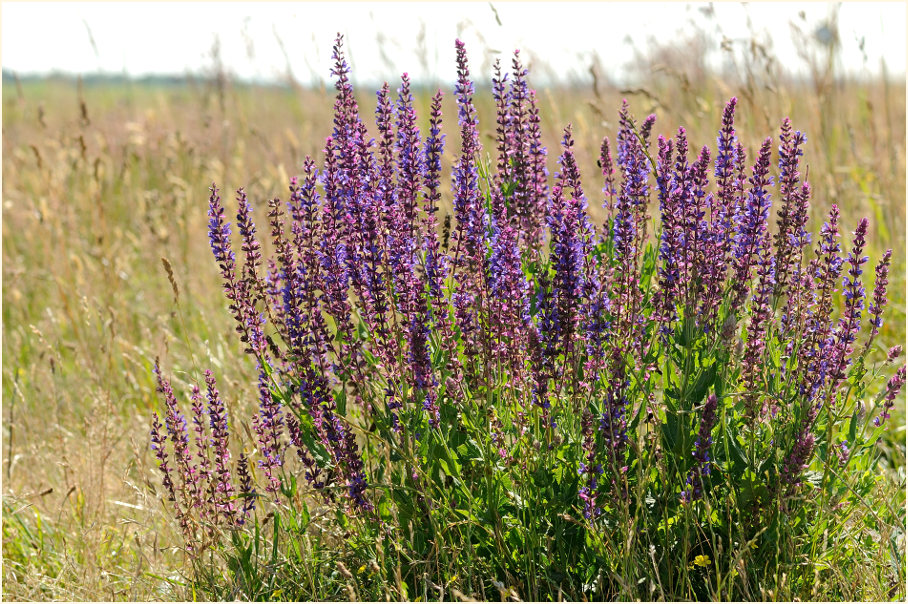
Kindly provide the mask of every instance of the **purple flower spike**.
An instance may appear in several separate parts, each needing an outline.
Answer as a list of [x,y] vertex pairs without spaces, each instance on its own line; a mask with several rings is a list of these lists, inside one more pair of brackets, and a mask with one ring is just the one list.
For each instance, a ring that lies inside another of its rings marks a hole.
[[[456,43],[458,77],[455,94],[459,110],[458,121],[461,128],[461,138],[462,142],[460,156],[453,170],[454,212],[458,223],[457,230],[457,249],[455,256],[461,259],[460,265],[464,267],[471,266],[477,268],[483,224],[483,209],[481,205],[478,180],[477,157],[480,147],[476,113],[472,100],[474,89],[470,76],[464,44],[458,39]],[[475,272],[468,270],[468,274]]]
[[871,331],[864,349],[865,353],[869,350],[873,341],[883,324],[882,315],[887,303],[886,293],[888,284],[888,276],[892,253],[892,249],[887,249],[875,270],[875,283],[871,302],[868,307],[868,311],[870,316],[869,322],[871,326]]
[[761,247],[765,245],[765,236],[771,202],[768,189],[772,184],[772,179],[769,175],[771,145],[772,139],[767,137],[760,150],[757,161],[753,168],[753,175],[750,179],[751,187],[747,194],[746,202],[739,210],[739,214],[736,220],[738,224],[735,237],[734,256],[734,287],[736,294],[735,307],[739,307],[746,297],[751,280],[752,269],[760,255]]
[[906,366],[902,366],[890,379],[887,384],[886,391],[884,397],[883,409],[878,417],[874,419],[874,425],[878,427],[883,425],[890,417],[890,411],[894,405],[894,401],[905,382],[906,376]]
[[523,357],[526,351],[526,341],[530,320],[529,294],[530,287],[522,268],[518,239],[519,234],[514,227],[507,225],[501,230],[497,230],[493,235],[490,262],[490,291],[497,334],[494,352],[497,358],[515,370],[523,365]]
[[423,170],[423,159],[420,147],[420,133],[416,124],[417,118],[413,105],[413,97],[410,91],[410,83],[408,75],[404,72],[398,93],[397,110],[397,171],[398,175],[397,194],[402,222],[398,227],[396,239],[399,243],[412,237],[416,224],[417,200],[421,187],[421,177]]
[[205,376],[207,391],[208,408],[214,452],[216,506],[227,519],[234,520],[235,510],[233,501],[234,491],[229,466],[229,462],[231,457],[229,449],[229,432],[226,408],[220,397],[213,374],[206,369]]
[[584,262],[588,254],[592,228],[586,213],[586,201],[580,184],[579,173],[573,153],[573,142],[570,125],[564,131],[563,145],[564,149],[560,160],[562,168],[552,192],[552,210],[550,216],[552,239],[551,261],[555,269],[553,292],[556,302],[559,334],[563,340],[563,350],[567,350],[580,316],[576,303],[584,288],[583,275]]
[[801,207],[799,159],[803,154],[802,146],[806,143],[806,137],[799,131],[792,133],[791,121],[786,117],[781,127],[779,154],[779,176],[780,208],[778,214],[778,230],[775,235],[776,263],[778,278],[777,294],[782,295],[789,276],[796,268],[795,263],[800,261],[801,246],[799,237],[807,217]]
[[579,496],[584,505],[584,517],[589,520],[593,520],[602,512],[598,502],[600,484],[603,468],[597,461],[597,453],[593,417],[589,410],[585,410],[581,420],[583,459],[579,466],[579,471],[583,485],[579,490]]
[[492,195],[493,205],[493,213],[497,222],[501,225],[508,220],[508,212],[504,193],[504,189],[513,179],[511,160],[513,135],[511,126],[510,95],[507,85],[508,74],[501,71],[500,60],[496,59],[493,66],[494,74],[492,82],[492,92],[496,107],[496,142],[498,155],[497,162],[497,170],[493,177]]
[[605,184],[602,190],[605,195],[603,202],[603,208],[611,220],[612,213],[617,193],[614,180],[614,169],[610,147],[610,142],[608,137],[604,137],[600,149],[599,163]]
[[732,97],[728,102],[723,113],[721,129],[717,138],[718,150],[715,162],[715,175],[718,192],[718,212],[717,221],[725,227],[724,233],[729,234],[730,222],[734,216],[735,202],[737,193],[735,184],[736,134],[734,127],[734,115],[737,102],[737,97]]
[[240,515],[237,518],[237,525],[243,525],[255,509],[256,492],[252,480],[248,465],[248,459],[245,453],[241,453],[238,462],[237,471],[240,481],[240,492],[243,502]]
[[261,260],[254,237],[254,229],[249,218],[248,203],[242,193],[238,197],[244,201],[244,209],[239,213],[243,218],[241,229],[244,237],[243,246],[247,261],[242,277],[237,277],[235,256],[230,243],[230,225],[224,219],[225,210],[221,204],[217,187],[213,184],[210,189],[211,193],[209,201],[209,238],[212,251],[219,266],[224,286],[225,295],[229,302],[229,308],[237,323],[236,329],[242,342],[246,345],[246,352],[258,356],[264,355],[266,346],[263,335],[264,319],[255,309],[255,291],[260,285],[255,274],[255,264]]
[[180,410],[169,380],[164,378],[156,361],[154,369],[157,381],[157,391],[163,396],[166,408],[165,421],[168,436],[173,446],[174,458],[174,474],[179,482],[174,483],[165,459],[163,436],[160,432],[160,425],[155,415],[153,426],[153,440],[162,470],[165,476],[165,487],[171,497],[180,524],[185,536],[191,536],[195,530],[195,522],[191,515],[193,510],[201,509],[203,502],[203,490],[197,466],[191,462],[188,429],[185,417]]
[[815,436],[810,432],[809,427],[805,427],[798,433],[795,445],[784,463],[781,473],[781,479],[782,483],[790,486],[797,486],[800,482],[800,477],[803,471],[809,467],[809,463],[815,442]]
[[846,275],[843,279],[843,293],[845,300],[845,309],[834,336],[834,343],[830,350],[828,358],[831,362],[831,376],[833,391],[846,376],[846,372],[851,362],[850,356],[853,351],[853,345],[860,327],[860,322],[864,306],[865,290],[862,283],[861,276],[863,272],[862,267],[869,259],[862,254],[866,243],[866,235],[869,221],[865,218],[860,221],[854,235],[853,247],[847,259],[848,270]]
[[444,315],[442,285],[447,275],[447,256],[441,252],[438,239],[436,214],[441,196],[440,192],[442,167],[441,162],[444,146],[444,137],[441,133],[442,116],[441,105],[443,95],[440,90],[432,97],[429,132],[425,142],[425,161],[424,184],[426,193],[424,199],[424,208],[425,217],[422,224],[421,235],[424,243],[425,255],[425,274],[430,296],[432,300],[434,319],[437,325]]
[[[413,384],[416,389],[427,394],[427,401],[433,397],[428,397],[429,393],[434,394],[434,389],[437,385],[432,368],[429,345],[429,321],[428,310],[424,296],[418,295],[416,301],[414,311],[411,318],[409,328],[409,359],[413,374]],[[437,427],[437,410],[433,405],[426,408],[434,413],[429,419],[430,426]]]
[[209,450],[211,446],[211,440],[207,433],[208,431],[204,417],[205,411],[199,386],[193,385],[191,396],[192,420],[196,446],[200,481],[201,485],[207,485],[211,477],[211,463],[209,457]]
[[268,480],[265,490],[273,494],[276,501],[281,485],[280,469],[283,465],[281,434],[283,430],[284,420],[280,402],[274,398],[270,390],[268,374],[263,366],[259,368],[259,412],[253,420],[253,426],[257,436],[263,460],[259,460],[259,465],[263,470]]
[[549,212],[548,173],[546,166],[547,148],[542,145],[541,120],[539,116],[535,91],[530,90],[528,94],[529,103],[528,118],[529,155],[528,162],[527,205],[529,214],[527,230],[527,244],[530,254],[530,258],[535,259],[538,255],[544,235],[545,219]]
[[702,497],[703,477],[711,474],[711,462],[710,451],[712,444],[711,432],[716,422],[718,402],[715,394],[710,394],[703,407],[698,435],[694,445],[693,456],[695,460],[695,465],[689,472],[684,489],[681,494],[681,501],[685,504]]
[[252,217],[252,207],[243,188],[239,188],[236,192],[238,205],[237,218],[237,228],[242,239],[241,244],[241,249],[244,254],[244,261],[241,278],[247,285],[248,291],[252,293],[251,305],[264,298],[261,280],[259,274],[262,263],[261,247],[256,237],[256,229]]
[[757,409],[759,378],[764,368],[763,357],[766,345],[766,336],[772,316],[771,297],[775,283],[775,260],[767,243],[762,249],[762,256],[758,271],[758,282],[751,306],[751,318],[747,332],[747,341],[742,366],[742,382],[747,413],[750,417],[756,417],[762,413],[762,409]]
[[168,463],[168,456],[166,450],[167,437],[163,430],[163,426],[156,411],[152,415],[151,444],[151,448],[155,453],[163,477],[162,482],[165,489],[171,502],[177,502],[176,494],[172,476],[171,469]]
[[808,277],[814,282],[815,289],[813,307],[806,320],[805,331],[805,342],[801,345],[798,363],[802,370],[802,391],[812,393],[818,391],[823,385],[828,374],[828,363],[823,351],[831,348],[826,345],[833,329],[830,321],[833,305],[833,298],[842,266],[840,251],[838,223],[839,208],[834,204],[830,210],[829,219],[821,228],[816,257],[810,264]]

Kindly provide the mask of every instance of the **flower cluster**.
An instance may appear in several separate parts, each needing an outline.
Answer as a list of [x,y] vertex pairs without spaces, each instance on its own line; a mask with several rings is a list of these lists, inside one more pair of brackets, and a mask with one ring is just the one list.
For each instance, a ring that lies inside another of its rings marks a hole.
[[703,487],[703,478],[711,473],[710,449],[712,445],[711,433],[717,419],[716,412],[718,405],[717,397],[713,393],[708,398],[702,409],[700,426],[694,446],[693,456],[697,463],[689,472],[685,487],[681,494],[681,501],[689,502],[701,498]]
[[[231,473],[228,418],[213,376],[209,371],[205,375],[206,393],[204,398],[199,387],[193,386],[191,400],[195,455],[191,453],[190,431],[169,381],[163,377],[156,362],[155,369],[158,392],[163,396],[166,410],[163,425],[157,413],[152,418],[151,441],[162,476],[162,482],[189,547],[213,535],[218,527],[233,528],[243,525],[255,508],[256,493],[249,475],[248,460],[244,454],[239,457],[235,470],[240,479],[238,487],[234,482]],[[171,465],[168,449],[172,449],[173,461]]]
[[[848,379],[859,380],[884,314],[891,250],[878,263],[869,301],[862,279],[869,221],[858,222],[850,250],[843,258],[836,205],[813,246],[806,226],[811,190],[799,166],[807,138],[785,119],[780,126],[777,180],[770,175],[774,140],[762,140],[751,166],[735,128],[735,97],[722,110],[716,150],[691,148],[686,129],[654,138],[655,114],[638,123],[626,102],[619,109],[617,138],[600,143],[602,199],[589,199],[581,181],[573,128],[564,128],[555,173],[549,179],[536,98],[517,52],[509,74],[494,64],[495,160],[486,163],[465,46],[456,41],[457,78],[454,91],[460,137],[451,174],[451,199],[442,194],[443,92],[431,96],[427,131],[422,132],[410,80],[404,73],[395,96],[387,83],[376,95],[374,139],[360,114],[339,36],[334,48],[335,116],[321,166],[308,156],[286,202],[274,199],[267,203],[270,246],[261,245],[246,192],[237,191],[238,253],[217,187],[211,186],[208,237],[240,339],[258,369],[258,411],[252,422],[265,494],[279,500],[297,472],[316,493],[356,514],[380,514],[376,472],[387,479],[386,459],[407,464],[405,486],[421,506],[435,506],[425,481],[440,480],[418,470],[433,455],[462,456],[445,462],[445,471],[487,477],[493,466],[549,473],[562,461],[571,465],[578,505],[590,523],[636,495],[632,485],[651,479],[642,469],[646,437],[676,455],[665,492],[692,509],[739,466],[727,453],[749,439],[749,454],[771,494],[796,488],[820,444],[835,448],[843,466],[857,447],[828,427],[849,403]],[[166,490],[186,535],[196,532],[195,517],[212,525],[240,525],[256,502],[245,455],[232,467],[226,414],[211,374],[206,372],[207,408],[198,388],[191,394],[196,457],[191,456],[189,429],[167,380],[157,375],[166,406],[164,425],[155,414],[151,436]],[[888,382],[876,424],[882,426],[905,379],[904,365]],[[601,203],[605,223],[594,223],[589,204]],[[440,237],[438,213],[447,207],[452,211]],[[865,309],[871,330],[858,346]],[[720,417],[724,443],[712,447]],[[776,225],[771,224],[773,198],[780,200]],[[481,471],[470,465],[478,458],[489,465]],[[484,456],[469,450],[488,445]]]

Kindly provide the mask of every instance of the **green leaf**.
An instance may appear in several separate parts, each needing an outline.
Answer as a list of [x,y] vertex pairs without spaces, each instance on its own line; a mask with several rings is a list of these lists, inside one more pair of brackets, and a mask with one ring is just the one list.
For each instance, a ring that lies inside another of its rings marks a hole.
[[689,397],[692,405],[696,406],[703,400],[709,388],[715,382],[717,371],[714,363],[701,372],[691,390]]
[[850,421],[848,432],[848,443],[850,447],[854,446],[858,417],[858,410],[859,409],[855,408]]
[[824,473],[813,470],[809,470],[804,472],[804,479],[810,484],[818,488],[821,483]]
[[693,318],[685,316],[676,330],[675,339],[676,343],[683,349],[689,348],[694,341],[696,326]]
[[628,425],[628,430],[632,432],[636,430],[642,415],[643,410],[645,406],[644,404],[639,404],[637,408],[636,412]]
[[510,200],[517,186],[517,181],[509,181],[502,184],[502,192],[503,196],[506,200]]
[[[725,389],[725,379],[723,376],[723,372],[716,370],[714,384],[714,391],[721,404],[724,395]],[[714,364],[715,367],[725,367],[728,361],[726,355],[721,355],[716,360]]]
[[315,438],[315,429],[311,417],[307,414],[303,414],[298,417],[300,428],[300,437],[319,467],[323,469],[330,469],[333,464],[331,455],[320,441]]
[[748,466],[747,457],[728,427],[727,426],[725,436],[734,471],[733,472],[733,476],[740,477]]
[[342,386],[335,394],[335,401],[337,409],[338,414],[343,417],[346,417],[346,408],[347,398],[346,391]]
[[296,508],[297,518],[296,520],[298,525],[304,530],[309,524],[311,520],[311,516],[307,506],[305,502],[301,502]]
[[643,291],[647,291],[652,277],[655,274],[657,255],[656,249],[651,242],[647,246],[643,256],[643,260],[641,270],[641,287]]
[[278,557],[281,523],[281,517],[279,512],[275,510],[273,518],[273,538],[271,562],[274,564],[278,561]]
[[468,439],[457,447],[456,449],[461,463],[472,460],[479,461],[483,461],[483,455],[481,450],[477,443],[472,439]]
[[663,436],[663,440],[667,449],[672,451],[676,455],[681,455],[680,447],[682,439],[681,430],[681,422],[677,413],[672,411],[666,412],[666,421],[661,426]]

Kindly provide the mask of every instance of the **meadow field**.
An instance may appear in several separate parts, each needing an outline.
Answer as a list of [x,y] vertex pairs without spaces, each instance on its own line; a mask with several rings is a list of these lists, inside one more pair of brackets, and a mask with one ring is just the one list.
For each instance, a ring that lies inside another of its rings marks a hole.
[[[256,374],[236,337],[207,238],[209,185],[215,181],[229,200],[231,190],[244,186],[263,226],[267,199],[287,196],[287,184],[309,154],[320,162],[331,124],[334,89],[253,86],[231,81],[198,79],[171,85],[120,82],[98,85],[59,78],[19,81],[8,78],[2,88],[3,466],[3,598],[9,600],[164,600],[201,598],[186,579],[190,569],[177,524],[168,511],[149,438],[151,413],[163,409],[152,371],[157,358],[181,393],[200,381],[203,368],[215,370],[232,420],[236,450],[256,448],[250,420],[256,410]],[[766,136],[776,136],[783,116],[808,135],[804,162],[813,190],[809,224],[815,238],[832,203],[839,204],[844,247],[861,216],[871,219],[866,252],[874,264],[886,248],[892,248],[888,313],[872,358],[883,359],[888,346],[905,342],[905,260],[906,102],[904,81],[774,78],[752,73],[730,78],[653,61],[640,67],[652,70],[647,86],[621,91],[598,79],[595,86],[538,89],[543,134],[553,174],[562,129],[570,121],[594,224],[602,224],[599,148],[603,135],[615,136],[622,97],[636,116],[657,115],[655,132],[671,136],[683,123],[694,148],[714,144],[725,102],[737,95],[737,138],[754,150]],[[814,598],[904,599],[905,398],[901,393],[881,447],[883,458],[873,507],[888,508],[887,520],[867,529],[865,568],[847,577],[819,573]],[[458,150],[452,67],[444,101],[446,145],[439,222],[452,212],[450,168]],[[475,73],[480,135],[490,154],[494,148],[495,108],[487,87],[490,74]],[[373,90],[357,89],[357,100],[371,131],[376,98]],[[415,89],[415,105],[424,131],[433,90]]]

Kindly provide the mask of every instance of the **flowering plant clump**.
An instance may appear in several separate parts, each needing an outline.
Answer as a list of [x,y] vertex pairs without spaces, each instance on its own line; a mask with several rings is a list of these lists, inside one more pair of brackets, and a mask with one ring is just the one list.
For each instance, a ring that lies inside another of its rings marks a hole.
[[[767,137],[751,157],[735,134],[736,98],[725,106],[715,148],[690,149],[686,131],[654,137],[655,115],[638,122],[623,104],[617,137],[601,143],[602,194],[590,196],[581,183],[571,126],[565,127],[554,174],[550,178],[536,98],[517,52],[509,74],[494,66],[495,161],[485,162],[465,47],[458,40],[456,98],[460,134],[451,179],[453,220],[439,224],[443,176],[442,91],[432,97],[427,130],[421,131],[407,74],[393,96],[387,83],[377,94],[374,137],[369,134],[354,95],[339,36],[333,54],[337,96],[322,166],[308,157],[285,202],[267,202],[271,256],[265,258],[245,192],[237,191],[237,249],[218,188],[210,188],[209,238],[238,334],[258,369],[259,411],[253,420],[256,454],[231,465],[228,419],[211,373],[206,373],[207,409],[197,388],[191,393],[195,449],[169,383],[158,374],[166,405],[165,430],[156,415],[151,436],[168,494],[189,548],[201,551],[227,530],[248,563],[244,534],[256,537],[271,517],[273,552],[288,542],[285,565],[306,564],[299,545],[315,534],[311,509],[332,512],[337,555],[309,549],[311,564],[337,563],[347,593],[313,580],[311,597],[438,598],[660,598],[763,599],[764,586],[785,586],[793,594],[808,594],[825,563],[811,556],[821,542],[833,549],[850,537],[844,519],[873,494],[878,441],[905,376],[905,367],[891,368],[902,351],[894,348],[880,365],[869,364],[884,315],[890,252],[886,252],[869,279],[864,252],[869,224],[864,218],[844,242],[835,205],[814,242],[807,227],[811,190],[800,168],[806,137],[784,119],[777,144]],[[606,221],[596,225],[587,213],[589,203],[602,203]],[[274,591],[255,593],[246,574],[245,597],[277,597]],[[301,583],[290,572],[281,595]],[[247,566],[231,564],[232,577]]]

